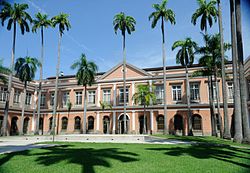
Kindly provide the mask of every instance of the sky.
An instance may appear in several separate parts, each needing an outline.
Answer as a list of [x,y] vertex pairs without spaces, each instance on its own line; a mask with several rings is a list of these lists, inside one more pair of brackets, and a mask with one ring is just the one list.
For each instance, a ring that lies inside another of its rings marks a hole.
[[[71,75],[77,72],[69,67],[76,61],[77,61],[82,53],[86,54],[88,60],[94,61],[98,66],[98,71],[103,72],[107,71],[122,61],[122,37],[120,32],[115,34],[113,28],[113,18],[118,13],[123,12],[127,15],[133,16],[136,20],[136,31],[126,37],[127,62],[141,68],[154,67],[158,67],[162,66],[161,31],[159,22],[155,29],[151,29],[151,23],[147,17],[154,11],[151,4],[160,3],[162,2],[159,0],[66,0],[13,0],[9,3],[27,3],[29,7],[28,11],[33,18],[37,12],[47,13],[50,17],[55,16],[62,12],[69,14],[69,18],[72,28],[64,33],[62,40],[61,51],[61,58],[60,71],[64,71],[64,75]],[[165,28],[166,44],[166,66],[176,65],[175,60],[176,51],[170,49],[175,41],[184,39],[189,36],[200,45],[204,45],[200,29],[200,24],[199,20],[195,27],[191,22],[191,16],[198,7],[197,0],[169,0],[166,6],[175,12],[176,18],[176,25],[171,25],[167,23]],[[56,72],[58,41],[58,28],[47,28],[44,33],[45,41],[44,78],[55,76]],[[17,28],[16,51],[16,58],[28,56],[40,58],[41,50],[41,44],[39,31],[37,34],[32,32],[21,35],[20,28]],[[11,52],[13,37],[13,30],[9,31],[6,28],[7,22],[4,27],[0,25],[0,59],[3,59],[5,66],[10,67]],[[244,55],[245,60],[250,54],[250,0],[242,0],[242,27],[243,33]],[[230,19],[229,0],[222,0],[224,36],[225,42],[230,42]],[[219,32],[218,23],[215,23],[212,28],[209,28],[208,33],[213,34]],[[230,51],[226,53],[230,60]],[[38,71],[35,79],[39,78]],[[197,63],[198,57],[195,58]]]

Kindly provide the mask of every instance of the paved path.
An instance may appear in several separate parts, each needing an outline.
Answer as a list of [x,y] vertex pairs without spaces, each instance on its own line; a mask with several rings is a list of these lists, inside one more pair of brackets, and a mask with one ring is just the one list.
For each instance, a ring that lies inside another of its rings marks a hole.
[[[156,137],[145,135],[86,135],[78,134],[80,135],[75,134],[77,135],[58,135],[55,137],[55,141],[66,142],[85,142],[106,143],[131,143],[152,144],[191,144],[191,142],[186,142],[178,140],[163,139],[163,138]],[[39,144],[37,143],[44,142],[51,142],[52,140],[52,136],[10,136],[8,137],[0,137],[0,154],[10,153],[13,152],[26,150],[36,148],[41,148],[52,147],[56,145],[57,144]]]
[[35,144],[34,142],[28,141],[3,141],[5,142],[0,141],[0,154],[4,154],[14,152],[27,150],[35,148],[41,148],[52,147],[56,145],[54,144]]

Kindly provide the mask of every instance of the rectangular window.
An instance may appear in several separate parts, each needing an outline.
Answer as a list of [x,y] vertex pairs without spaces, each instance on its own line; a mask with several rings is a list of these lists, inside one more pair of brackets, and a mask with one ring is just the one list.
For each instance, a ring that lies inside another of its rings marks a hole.
[[5,102],[7,98],[7,88],[3,87],[0,87],[0,102]]
[[[122,88],[120,89],[119,90],[119,103],[124,103],[124,89]],[[126,88],[126,103],[128,103],[129,97],[129,90],[130,89]]]
[[78,91],[79,92],[75,92],[75,97],[76,95],[75,100],[75,105],[82,105],[82,92]]
[[70,100],[69,93],[70,92],[65,92],[63,93],[62,102],[63,106],[66,106],[68,101]]
[[233,99],[233,91],[234,93],[233,87],[233,83],[232,82],[228,82],[227,84],[228,88],[228,99]]
[[31,101],[32,95],[31,93],[26,93],[26,97],[25,104],[27,105],[31,105]]
[[41,94],[41,106],[44,107],[46,102],[46,94]]
[[111,99],[111,91],[109,90],[103,90],[103,102],[110,103]]
[[88,91],[88,104],[95,104],[95,91]]
[[53,106],[54,104],[54,100],[55,94],[53,93],[51,93],[50,98],[50,105]]
[[15,89],[14,96],[14,100],[12,101],[16,104],[20,103],[20,94],[21,94],[20,90]]
[[182,97],[181,92],[181,85],[173,85],[172,88],[172,95],[173,101],[179,101],[183,98],[180,97]]
[[200,94],[199,90],[200,92],[199,83],[191,83],[190,86],[190,99],[196,101],[194,100],[199,100],[200,98]]
[[156,104],[162,104],[163,103],[164,93],[164,89],[163,85],[157,85],[155,90],[156,100]]

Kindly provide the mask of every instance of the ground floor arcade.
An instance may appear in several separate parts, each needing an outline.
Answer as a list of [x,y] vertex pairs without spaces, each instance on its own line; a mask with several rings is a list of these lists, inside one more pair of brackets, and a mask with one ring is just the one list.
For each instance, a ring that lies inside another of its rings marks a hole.
[[[87,133],[92,134],[124,134],[124,125],[126,125],[129,134],[143,134],[144,117],[143,110],[127,110],[126,117],[126,124],[124,121],[124,115],[123,110],[114,110],[112,111],[88,111],[87,114],[86,123]],[[56,117],[56,134],[66,134],[81,133],[83,126],[83,111],[73,111],[71,112],[59,112]],[[186,110],[175,110],[171,109],[167,111],[167,119],[168,129],[170,134],[187,135],[188,122]],[[195,135],[211,135],[211,118],[209,109],[197,109],[192,111],[192,123],[193,131]],[[164,128],[164,121],[163,110],[157,110],[154,109],[146,111],[146,129],[147,133],[162,133]],[[44,135],[46,134],[50,134],[52,130],[52,113],[42,113],[39,122],[39,133]],[[21,116],[17,113],[11,113],[8,118],[8,130],[10,135],[18,135],[21,125]],[[25,134],[33,134],[36,126],[36,117],[31,113],[25,114],[24,121],[23,130]],[[216,129],[219,131],[220,128],[224,128],[220,125],[218,116],[217,114],[216,125]],[[233,111],[230,107],[229,112],[229,117],[230,125],[232,117]],[[0,115],[0,126],[2,123],[3,117],[4,116]],[[221,116],[221,120],[223,123],[223,116]],[[221,110],[221,115],[223,115],[223,110]]]

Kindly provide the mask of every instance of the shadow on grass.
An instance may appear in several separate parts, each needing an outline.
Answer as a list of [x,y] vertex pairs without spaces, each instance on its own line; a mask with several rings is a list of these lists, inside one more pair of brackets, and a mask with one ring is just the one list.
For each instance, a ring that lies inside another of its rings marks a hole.
[[112,159],[123,162],[129,162],[138,161],[137,157],[136,159],[137,154],[130,152],[126,152],[122,151],[121,152],[119,148],[105,148],[101,149],[89,148],[82,148],[72,147],[69,145],[60,145],[58,146],[52,147],[44,149],[44,152],[34,153],[30,153],[30,151],[26,151],[15,153],[7,154],[5,158],[0,159],[0,165],[1,165],[7,162],[13,157],[18,155],[29,156],[34,156],[36,157],[35,161],[39,164],[46,166],[49,166],[63,161],[64,162],[76,164],[82,166],[82,173],[95,173],[94,168],[94,166],[101,166],[109,168],[113,166],[109,163],[109,159]]
[[164,152],[164,154],[172,156],[183,156],[188,155],[186,156],[191,156],[198,159],[207,159],[211,158],[230,163],[246,168],[250,171],[250,154],[249,156],[250,149],[246,149],[238,148],[227,146],[221,146],[202,143],[198,144],[194,144],[182,147],[178,147],[160,148],[147,148],[147,150],[150,150]]

